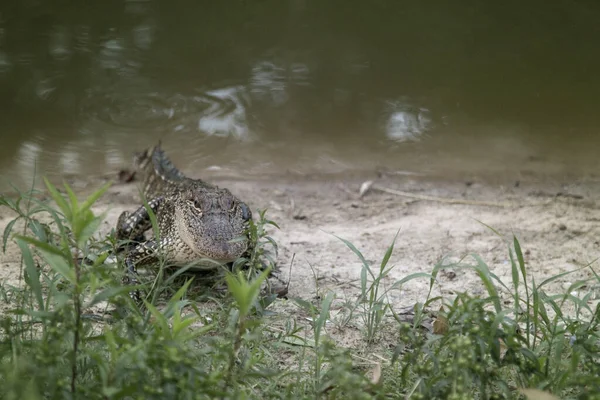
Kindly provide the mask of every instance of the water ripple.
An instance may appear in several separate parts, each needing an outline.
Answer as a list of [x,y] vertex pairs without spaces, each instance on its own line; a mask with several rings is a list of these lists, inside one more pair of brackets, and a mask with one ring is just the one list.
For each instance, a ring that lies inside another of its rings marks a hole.
[[83,118],[102,123],[106,125],[127,130],[135,130],[170,132],[199,132],[208,136],[229,136],[244,140],[249,139],[251,135],[248,125],[248,107],[251,102],[244,86],[231,86],[188,95],[177,93],[173,94],[157,92],[147,93],[136,93],[134,89],[127,93],[116,94],[108,92],[100,93],[89,93],[87,100],[81,108],[81,114]]
[[201,102],[208,100],[210,105],[200,117],[198,123],[198,129],[208,135],[215,136],[232,136],[238,139],[246,140],[250,138],[250,131],[248,126],[247,109],[250,99],[243,86],[235,86],[210,91],[205,93],[204,96],[194,97]]
[[260,100],[269,102],[276,106],[280,106],[289,101],[290,97],[288,91],[290,86],[308,86],[311,84],[310,79],[310,70],[307,64],[301,63],[291,63],[289,66],[283,63],[272,61],[260,61],[254,65],[251,71],[250,87],[250,91],[254,97]]
[[424,107],[419,107],[404,99],[401,100],[389,101],[387,107],[387,120],[385,124],[385,131],[388,138],[397,142],[412,141],[419,140],[423,134],[430,130],[433,126],[433,121],[430,110]]

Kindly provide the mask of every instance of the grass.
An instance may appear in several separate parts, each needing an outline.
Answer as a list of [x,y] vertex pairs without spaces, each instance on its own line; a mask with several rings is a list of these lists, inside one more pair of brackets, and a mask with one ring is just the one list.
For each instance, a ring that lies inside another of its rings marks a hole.
[[[332,317],[332,304],[338,300],[334,292],[325,292],[316,303],[301,299],[291,299],[295,312],[279,313],[273,297],[264,297],[260,291],[274,262],[267,248],[277,249],[267,229],[276,226],[262,211],[249,228],[254,250],[223,277],[226,293],[203,288],[209,295],[195,296],[196,281],[180,272],[143,286],[150,291],[141,308],[127,296],[131,288],[121,285],[123,266],[106,262],[117,244],[112,236],[102,238],[96,233],[103,217],[92,214],[91,208],[106,186],[81,202],[67,185],[63,193],[46,181],[52,203],[38,200],[30,194],[22,194],[16,199],[0,198],[0,205],[12,209],[17,217],[3,232],[3,248],[13,240],[21,251],[21,270],[17,285],[2,284],[0,292],[4,310],[0,317],[0,397],[4,399],[248,399],[258,398],[281,399],[311,398],[344,399],[518,399],[600,399],[600,374],[598,330],[600,310],[589,306],[591,295],[574,296],[589,282],[576,282],[563,294],[546,294],[546,285],[563,276],[552,277],[540,283],[528,276],[519,241],[514,237],[507,246],[512,269],[512,282],[502,282],[478,255],[471,255],[450,267],[474,269],[487,292],[479,298],[463,292],[452,298],[431,297],[432,289],[443,264],[436,265],[430,273],[414,273],[386,287],[383,282],[393,267],[389,265],[396,237],[375,269],[352,243],[339,238],[362,263],[359,299],[343,303],[344,312]],[[386,298],[388,294],[415,279],[428,279],[430,291],[415,307],[413,318],[405,319]],[[359,327],[364,346],[348,349],[335,342],[334,331],[348,329]],[[513,300],[507,304],[500,300],[501,291]],[[23,222],[23,231],[15,232],[18,221]],[[574,313],[563,313],[567,304]]]

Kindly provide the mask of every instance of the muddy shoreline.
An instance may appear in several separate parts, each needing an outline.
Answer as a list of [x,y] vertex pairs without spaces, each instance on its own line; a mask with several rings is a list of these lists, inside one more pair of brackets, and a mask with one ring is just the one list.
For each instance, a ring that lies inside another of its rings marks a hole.
[[[339,298],[354,299],[359,294],[360,261],[335,235],[351,241],[373,265],[378,265],[397,232],[398,237],[390,263],[394,268],[384,283],[388,287],[403,277],[416,272],[431,272],[436,263],[457,261],[472,253],[479,254],[493,272],[508,285],[512,281],[507,243],[515,234],[521,242],[529,275],[539,282],[555,274],[578,269],[594,261],[600,255],[600,205],[596,200],[600,193],[600,183],[589,180],[569,183],[549,180],[532,180],[508,181],[504,184],[460,179],[436,179],[429,177],[373,173],[341,179],[330,176],[249,180],[220,177],[206,178],[212,182],[229,189],[248,203],[253,210],[267,209],[267,216],[278,223],[281,229],[272,229],[272,235],[279,244],[278,263],[285,279],[291,269],[289,296],[312,299],[324,290],[334,290]],[[108,233],[122,211],[134,209],[138,203],[138,187],[136,182],[114,184],[96,205],[95,211],[107,213],[100,234]],[[439,275],[432,294],[451,298],[460,291],[484,295],[483,287],[474,273],[466,268]],[[429,288],[429,280],[422,279],[413,281],[389,293],[390,302],[398,307],[408,306],[423,300]],[[17,282],[19,270],[19,251],[12,241],[0,259],[0,280],[13,284]],[[571,282],[592,277],[590,268],[583,268],[547,286],[547,292],[564,292]],[[81,195],[101,185],[106,178],[71,182]],[[6,208],[0,208],[0,227],[1,231],[13,217]],[[373,186],[361,196],[359,192],[364,180],[373,180]],[[378,187],[406,193],[411,197],[379,191]],[[505,237],[499,237],[483,224],[492,227]],[[504,301],[510,302],[509,294],[501,291]]]

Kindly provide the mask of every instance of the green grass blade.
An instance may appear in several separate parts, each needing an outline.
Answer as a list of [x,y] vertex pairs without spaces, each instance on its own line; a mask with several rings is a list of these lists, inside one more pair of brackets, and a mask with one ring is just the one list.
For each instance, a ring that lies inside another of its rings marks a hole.
[[101,214],[101,215],[97,217],[93,217],[89,220],[82,224],[77,239],[77,243],[80,248],[83,248],[88,241],[98,229],[105,218],[106,212]]
[[63,214],[68,218],[66,219],[71,219],[72,215],[71,209],[67,203],[64,198],[58,191],[55,186],[53,186],[45,177],[44,179],[45,184],[51,196],[61,210]]
[[519,276],[519,269],[515,260],[514,257],[513,253],[509,247],[509,257],[511,265],[511,269],[513,285],[514,293],[513,293],[517,298],[518,296],[518,289],[520,281]]
[[330,307],[332,302],[334,298],[334,292],[328,292],[326,296],[321,305],[321,309],[319,311],[319,316],[315,322],[315,341],[319,342],[320,335],[322,330],[326,323],[329,316]]
[[158,327],[160,332],[166,335],[170,330],[167,319],[165,317],[157,308],[148,301],[144,300],[144,304],[150,313],[154,318],[152,324]]
[[513,243],[519,265],[524,282],[526,285],[527,279],[527,271],[526,271],[524,259],[520,244],[516,236],[513,236]]
[[189,287],[193,281],[193,279],[188,279],[177,291],[169,300],[169,304],[173,304],[177,302],[181,299],[183,298]]
[[366,260],[363,255],[351,242],[336,235],[332,235],[334,236],[340,240],[359,258],[363,266],[365,267],[372,278],[373,279],[375,279],[375,276]]
[[64,186],[70,201],[71,202],[70,207],[72,211],[73,215],[77,215],[80,211],[79,206],[79,202],[76,195],[68,184],[64,183],[63,182],[63,186]]
[[570,271],[566,271],[562,273],[558,274],[546,279],[540,284],[539,283],[538,289],[559,279],[572,273],[577,272],[584,268],[588,268],[586,267],[582,267]]
[[17,217],[9,222],[6,226],[3,233],[3,252],[6,252],[6,248],[9,237],[12,231],[14,224],[22,217]]
[[21,251],[21,252],[25,266],[25,270],[29,278],[28,281],[37,302],[39,310],[44,311],[44,304],[41,285],[40,280],[39,272],[35,263],[30,249],[28,245],[25,241],[17,239],[16,241]]
[[46,252],[54,254],[58,256],[64,257],[65,255],[61,250],[50,244],[33,238],[31,237],[19,235],[15,235],[15,239],[21,240],[28,243],[33,245],[37,248]]
[[503,235],[501,234],[495,229],[489,225],[475,218],[473,218],[474,220],[482,225],[487,228],[499,237],[503,239],[504,239]]
[[415,279],[421,278],[425,278],[432,279],[432,275],[428,273],[420,272],[416,273],[415,273],[408,275],[397,281],[392,285],[392,289],[399,288],[405,283]]
[[72,283],[75,283],[75,274],[69,263],[65,258],[65,254],[59,249],[51,245],[29,237],[19,235],[15,235],[16,239],[30,244],[34,245],[52,269],[61,275]]
[[399,234],[399,230],[398,230],[392,241],[390,245],[387,249],[385,254],[381,262],[380,267],[380,271],[383,271],[385,267],[389,261],[393,252],[396,241]]
[[480,256],[476,254],[472,254],[472,256],[477,262],[477,266],[475,266],[475,269],[478,274],[488,293],[491,299],[494,304],[495,309],[497,313],[501,312],[501,308],[500,299],[497,291],[493,283],[491,278],[489,269],[486,263],[482,260]]
[[99,303],[110,299],[121,294],[129,293],[130,287],[126,286],[117,286],[115,287],[109,287],[94,295],[94,296],[89,302],[86,307],[92,307]]
[[82,203],[80,208],[82,211],[87,210],[89,210],[102,195],[109,189],[113,182],[111,181],[104,185],[99,189],[93,193]]

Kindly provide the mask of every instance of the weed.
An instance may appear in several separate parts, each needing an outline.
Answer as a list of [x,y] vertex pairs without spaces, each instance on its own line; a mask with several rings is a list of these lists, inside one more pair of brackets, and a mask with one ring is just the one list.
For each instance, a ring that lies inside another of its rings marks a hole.
[[[391,290],[400,289],[402,285],[414,279],[425,277],[430,277],[430,275],[425,273],[420,273],[412,274],[398,281],[388,289],[382,288],[383,281],[389,274],[393,267],[388,267],[388,263],[392,255],[398,234],[397,233],[391,244],[388,248],[379,266],[378,270],[373,270],[363,255],[353,244],[346,240],[338,237],[359,259],[362,265],[360,278],[361,288],[361,295],[359,299],[355,304],[354,310],[361,305],[363,309],[361,314],[366,331],[366,337],[368,342],[374,342],[376,335],[380,330],[380,326],[387,311],[391,310],[387,298],[387,293]],[[349,312],[352,314],[353,310]]]
[[[25,193],[15,200],[0,197],[0,205],[17,213],[3,233],[3,249],[12,239],[21,251],[21,278],[16,285],[0,285],[0,297],[5,305],[0,321],[0,397],[6,399],[80,399],[313,398],[346,399],[388,398],[423,399],[517,399],[524,393],[533,399],[552,394],[565,399],[598,399],[600,391],[600,349],[598,333],[600,310],[583,290],[588,282],[574,282],[565,294],[548,294],[546,288],[561,275],[537,283],[528,273],[519,241],[514,237],[507,245],[512,269],[512,283],[502,282],[479,256],[473,255],[471,265],[463,260],[452,267],[474,269],[487,292],[482,298],[461,292],[451,299],[430,296],[442,264],[435,266],[430,274],[419,272],[406,277],[387,287],[382,284],[394,266],[389,265],[396,237],[374,269],[352,243],[341,239],[361,261],[360,298],[353,303],[346,301],[347,316],[334,329],[341,329],[356,317],[361,319],[368,347],[357,349],[345,348],[336,342],[329,323],[336,295],[327,291],[316,305],[302,299],[294,300],[311,321],[308,327],[294,315],[285,316],[283,325],[265,309],[273,303],[262,298],[259,290],[275,262],[268,248],[278,249],[266,227],[278,225],[266,218],[264,210],[249,228],[252,246],[247,256],[239,260],[225,277],[229,295],[200,304],[187,296],[192,282],[178,271],[168,277],[156,280],[141,309],[128,296],[129,287],[121,285],[122,268],[106,261],[117,245],[112,237],[102,239],[95,235],[102,219],[90,210],[106,186],[81,202],[67,185],[63,193],[46,181],[46,186],[54,206]],[[388,301],[388,293],[418,278],[429,278],[430,290],[423,302],[414,306],[413,322],[403,322]],[[373,376],[354,360],[357,354],[366,360],[376,354],[383,368]],[[443,302],[433,329],[424,329],[428,309]],[[108,321],[90,317],[97,308],[113,315]],[[389,338],[380,336],[383,326],[392,327],[397,335]],[[21,220],[25,228],[17,235],[13,231]],[[170,293],[159,307],[156,299],[166,293]],[[506,294],[513,304],[501,299]]]

